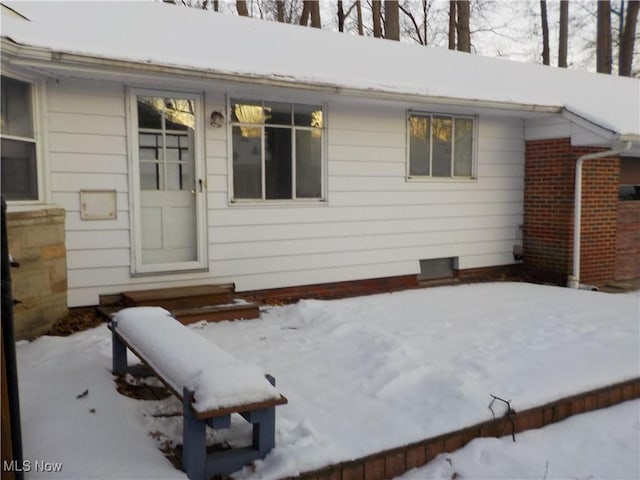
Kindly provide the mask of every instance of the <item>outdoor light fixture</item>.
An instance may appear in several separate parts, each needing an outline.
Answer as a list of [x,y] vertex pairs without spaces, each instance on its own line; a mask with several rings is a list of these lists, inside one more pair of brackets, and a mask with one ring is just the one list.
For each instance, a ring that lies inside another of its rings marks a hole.
[[210,125],[216,128],[219,128],[223,126],[224,118],[225,118],[223,114],[219,111],[213,111],[211,114],[210,119]]

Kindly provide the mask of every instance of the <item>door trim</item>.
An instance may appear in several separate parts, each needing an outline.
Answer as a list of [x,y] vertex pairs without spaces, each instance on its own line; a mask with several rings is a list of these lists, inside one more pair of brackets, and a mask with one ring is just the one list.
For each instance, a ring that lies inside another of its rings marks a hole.
[[[202,93],[135,88],[126,88],[126,107],[128,163],[129,172],[130,250],[131,254],[130,265],[130,272],[132,276],[155,274],[185,273],[208,270],[207,247],[207,231],[206,202],[207,190],[204,143],[204,126],[203,113],[204,99]],[[154,264],[142,264],[141,206],[140,173],[138,151],[138,125],[137,96],[149,96],[190,99],[195,101],[194,163],[194,170],[196,182],[203,188],[195,188],[196,228],[196,249],[197,255],[195,261]]]

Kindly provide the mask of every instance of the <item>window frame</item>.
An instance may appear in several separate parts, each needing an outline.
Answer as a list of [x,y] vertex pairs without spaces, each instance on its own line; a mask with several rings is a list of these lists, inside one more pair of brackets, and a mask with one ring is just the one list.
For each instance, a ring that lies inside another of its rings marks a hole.
[[[479,119],[477,115],[469,114],[456,114],[443,112],[439,112],[416,110],[407,110],[406,119],[406,180],[414,182],[468,182],[472,183],[477,181],[477,159],[478,129]],[[450,169],[451,175],[447,176],[433,176],[433,139],[431,134],[429,140],[429,175],[411,173],[411,117],[418,117],[429,118],[429,124],[432,133],[433,123],[433,119],[437,117],[441,118],[444,117],[451,119],[452,127],[452,137],[451,148]],[[468,176],[458,176],[454,175],[455,162],[455,122],[460,119],[472,121],[471,158],[471,174]]]
[[[274,205],[293,205],[300,204],[304,205],[326,203],[327,167],[326,155],[327,149],[327,104],[320,101],[293,99],[237,93],[226,97],[228,160],[228,201],[230,205],[245,205],[249,204]],[[234,190],[234,168],[233,133],[234,127],[258,128],[261,132],[260,140],[261,193],[261,198],[236,198]],[[267,198],[266,147],[266,132],[267,128],[286,129],[291,133],[291,198]],[[296,131],[313,131],[319,130],[322,136],[320,143],[320,197],[297,197],[296,186]],[[260,123],[248,123],[233,121],[232,101],[237,99],[252,102],[257,105],[266,105],[274,103],[286,104],[291,107],[292,122],[288,125],[264,122]],[[320,106],[322,113],[322,127],[301,126],[295,124],[295,105],[314,106]]]
[[31,88],[31,99],[33,138],[23,137],[12,135],[5,135],[0,132],[0,138],[5,139],[31,143],[35,145],[35,153],[36,159],[35,163],[36,173],[36,199],[6,199],[8,206],[26,207],[35,206],[50,203],[50,190],[48,186],[49,177],[46,171],[46,162],[44,145],[47,143],[46,134],[46,119],[43,114],[45,111],[44,105],[46,105],[46,82],[40,78],[22,74],[12,70],[3,68],[2,76],[6,77],[29,84]]

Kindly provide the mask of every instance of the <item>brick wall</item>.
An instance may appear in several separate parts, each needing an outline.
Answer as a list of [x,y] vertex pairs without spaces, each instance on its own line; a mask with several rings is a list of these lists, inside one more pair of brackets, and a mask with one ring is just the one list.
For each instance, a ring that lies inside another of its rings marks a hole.
[[615,280],[623,280],[640,278],[640,201],[619,201],[618,213],[617,255],[615,269]]
[[14,307],[14,322],[16,339],[32,338],[48,331],[55,321],[67,313],[67,279],[64,225],[65,213],[61,208],[35,211],[7,213],[7,228],[9,252],[21,266],[11,269],[13,297],[21,302]]
[[289,477],[304,480],[385,480],[394,478],[414,468],[421,467],[435,458],[438,454],[452,452],[466,445],[475,438],[498,437],[517,434],[526,430],[540,428],[553,423],[559,422],[571,416],[607,407],[640,397],[640,377],[631,380],[556,400],[547,404],[516,412],[512,418],[514,423],[513,427],[508,419],[503,417],[490,420],[462,429],[400,447],[373,454],[369,456],[330,466],[314,471],[303,473],[296,477]]
[[[581,260],[581,283],[600,285],[615,279],[618,214],[618,195],[620,162],[618,157],[599,159],[585,162],[583,170],[583,187]],[[574,150],[576,157],[599,150],[582,148]]]
[[[575,163],[579,156],[601,150],[600,149],[572,147],[568,138],[560,139],[528,141],[526,145],[523,246],[524,254],[523,264],[525,275],[530,279],[565,285],[572,269]],[[585,162],[583,170],[583,188],[580,283],[601,284],[615,278],[619,158],[604,158]]]
[[418,275],[408,275],[348,281],[259,290],[241,292],[243,297],[269,303],[290,303],[304,298],[327,299],[333,299],[397,291],[427,286],[446,285],[458,282],[465,283],[488,281],[517,280],[521,279],[520,265],[511,265],[460,270],[456,270],[455,278],[439,279],[432,281],[418,282]]

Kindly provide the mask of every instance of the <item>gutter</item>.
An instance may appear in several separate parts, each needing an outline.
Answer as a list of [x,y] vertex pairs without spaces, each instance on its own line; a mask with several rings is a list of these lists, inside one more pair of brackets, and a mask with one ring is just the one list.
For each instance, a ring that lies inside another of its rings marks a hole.
[[584,162],[617,155],[630,149],[632,145],[632,141],[628,141],[622,146],[610,149],[605,151],[583,155],[576,160],[574,198],[574,218],[573,241],[573,264],[572,275],[568,277],[567,287],[576,289],[581,288],[589,290],[598,290],[593,286],[580,284],[580,263],[581,231],[582,193],[582,174]]

